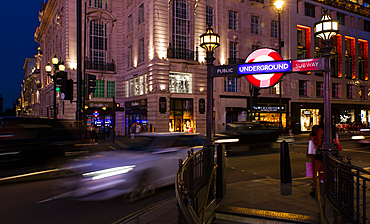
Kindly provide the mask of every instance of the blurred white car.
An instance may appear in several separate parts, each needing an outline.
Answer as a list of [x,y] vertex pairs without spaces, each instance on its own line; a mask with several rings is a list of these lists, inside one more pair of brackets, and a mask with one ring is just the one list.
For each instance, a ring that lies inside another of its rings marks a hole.
[[149,133],[135,135],[135,139],[127,139],[126,147],[119,151],[100,152],[74,161],[67,165],[64,169],[72,169],[75,173],[67,177],[59,184],[58,189],[64,191],[58,193],[73,192],[68,195],[79,200],[104,200],[113,198],[122,195],[126,195],[126,200],[131,201],[143,197],[156,188],[168,185],[173,184],[178,167],[179,159],[185,159],[188,151],[192,148],[196,151],[203,148],[204,141],[204,137],[198,134],[178,133]]

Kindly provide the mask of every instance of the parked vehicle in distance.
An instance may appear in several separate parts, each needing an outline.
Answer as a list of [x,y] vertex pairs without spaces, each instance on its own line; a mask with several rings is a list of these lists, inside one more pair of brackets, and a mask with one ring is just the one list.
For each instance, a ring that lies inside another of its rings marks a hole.
[[101,152],[79,159],[73,161],[65,165],[63,169],[70,170],[74,170],[74,174],[65,176],[57,186],[58,194],[64,194],[71,191],[70,197],[77,200],[104,200],[113,198],[122,195],[126,195],[126,200],[131,201],[143,197],[157,188],[172,184],[174,183],[176,173],[178,169],[179,159],[185,159],[189,150],[194,149],[194,151],[202,149],[204,142],[204,137],[198,134],[186,133],[145,133],[141,134],[135,134],[135,138],[120,143],[124,148],[118,151]]
[[75,137],[72,129],[70,125],[71,123],[66,121],[43,118],[10,117],[0,117],[0,165],[1,169],[16,168],[23,166],[34,165],[44,163],[50,158],[54,157],[63,156],[66,151],[73,149],[75,142]]
[[227,124],[229,129],[223,133],[215,135],[215,143],[220,143],[225,144],[225,151],[227,156],[243,154],[259,154],[267,152],[273,152],[280,148],[276,141],[279,136],[278,128],[273,124],[266,122],[239,122]]

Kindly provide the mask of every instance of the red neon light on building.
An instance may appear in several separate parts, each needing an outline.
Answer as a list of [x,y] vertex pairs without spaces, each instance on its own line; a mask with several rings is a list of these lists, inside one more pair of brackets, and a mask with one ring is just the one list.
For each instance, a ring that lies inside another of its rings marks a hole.
[[359,43],[363,45],[362,50],[363,48],[363,54],[362,56],[365,61],[365,80],[367,81],[369,79],[368,74],[368,41],[363,40],[359,40]]
[[333,44],[336,44],[338,57],[338,77],[341,78],[342,76],[342,69],[343,65],[342,56],[342,36],[338,34],[336,36],[336,43]]

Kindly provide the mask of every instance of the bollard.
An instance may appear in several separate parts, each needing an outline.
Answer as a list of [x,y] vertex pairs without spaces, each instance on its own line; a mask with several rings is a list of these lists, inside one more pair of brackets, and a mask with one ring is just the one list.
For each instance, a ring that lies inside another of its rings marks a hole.
[[225,159],[225,145],[221,144],[220,143],[217,147],[217,164],[216,183],[216,198],[219,199],[223,199],[226,194],[226,178]]
[[291,167],[290,163],[290,159],[288,143],[286,141],[282,141],[280,145],[280,171],[281,183],[292,183]]

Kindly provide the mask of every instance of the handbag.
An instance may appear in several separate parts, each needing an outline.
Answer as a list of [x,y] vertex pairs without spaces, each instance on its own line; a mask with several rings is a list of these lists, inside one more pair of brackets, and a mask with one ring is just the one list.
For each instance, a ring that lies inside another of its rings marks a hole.
[[316,153],[317,146],[315,145],[313,140],[311,140],[313,139],[309,140],[308,146],[308,150],[307,154],[310,155],[315,155]]
[[312,177],[313,176],[313,172],[312,167],[313,169],[312,164],[312,162],[306,162],[306,177]]

